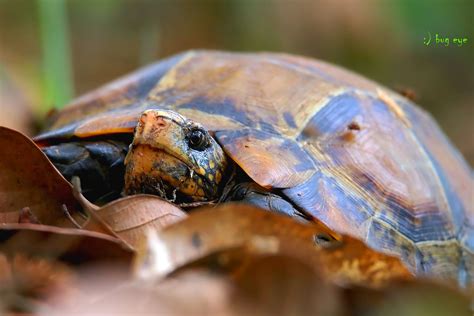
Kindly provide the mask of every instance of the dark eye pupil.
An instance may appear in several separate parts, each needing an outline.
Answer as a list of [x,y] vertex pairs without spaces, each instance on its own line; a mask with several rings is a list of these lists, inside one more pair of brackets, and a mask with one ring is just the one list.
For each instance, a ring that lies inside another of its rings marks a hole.
[[198,150],[203,150],[206,145],[206,137],[204,133],[200,130],[195,130],[191,132],[189,136],[189,144],[191,148]]

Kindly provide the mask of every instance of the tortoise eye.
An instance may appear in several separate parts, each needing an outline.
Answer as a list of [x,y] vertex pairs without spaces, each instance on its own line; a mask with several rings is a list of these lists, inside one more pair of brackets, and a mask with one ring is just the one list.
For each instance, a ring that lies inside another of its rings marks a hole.
[[202,151],[208,146],[209,142],[205,132],[199,129],[194,129],[196,130],[192,130],[188,136],[188,143],[191,148],[195,150]]

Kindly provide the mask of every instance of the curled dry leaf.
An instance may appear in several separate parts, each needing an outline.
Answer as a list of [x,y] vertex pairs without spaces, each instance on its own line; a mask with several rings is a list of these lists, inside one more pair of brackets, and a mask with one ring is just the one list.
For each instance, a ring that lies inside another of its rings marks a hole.
[[106,224],[114,234],[133,248],[140,246],[145,238],[148,230],[159,230],[187,217],[187,214],[177,206],[153,195],[135,195],[133,196],[128,196],[112,202],[96,210],[88,210],[92,213],[96,213],[94,217],[99,219],[102,223]]
[[362,242],[347,236],[338,236],[320,223],[306,224],[299,223],[290,218],[259,209],[249,205],[228,203],[215,208],[205,208],[194,212],[186,219],[148,236],[147,246],[138,252],[136,263],[137,275],[143,277],[162,277],[177,269],[209,256],[243,248],[246,252],[264,254],[280,254],[298,258],[316,268],[320,269],[321,275],[339,284],[358,284],[375,287],[380,286],[394,279],[410,279],[412,276],[398,258],[379,253],[369,248]]
[[65,210],[78,222],[85,222],[79,211],[82,209],[73,196],[71,186],[54,167],[38,147],[29,138],[18,132],[4,127],[0,127],[0,220],[4,223],[19,222],[21,209],[27,208],[41,224],[73,227],[72,223],[65,215]]

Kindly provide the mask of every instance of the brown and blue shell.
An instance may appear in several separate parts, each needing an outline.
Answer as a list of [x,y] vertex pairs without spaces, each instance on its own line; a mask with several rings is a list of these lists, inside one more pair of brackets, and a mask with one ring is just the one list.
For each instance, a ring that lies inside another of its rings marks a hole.
[[165,109],[175,111],[211,130],[226,153],[256,182],[264,187],[281,189],[283,194],[308,214],[320,220],[334,230],[360,238],[376,249],[398,255],[417,273],[456,278],[461,284],[472,285],[474,281],[474,213],[472,200],[473,184],[472,171],[430,116],[407,99],[369,80],[327,63],[284,54],[243,54],[207,51],[191,51],[173,57],[133,74],[81,98],[53,118],[50,130],[36,138],[41,142],[71,137],[84,137],[114,133],[131,133],[143,111],[149,109]]

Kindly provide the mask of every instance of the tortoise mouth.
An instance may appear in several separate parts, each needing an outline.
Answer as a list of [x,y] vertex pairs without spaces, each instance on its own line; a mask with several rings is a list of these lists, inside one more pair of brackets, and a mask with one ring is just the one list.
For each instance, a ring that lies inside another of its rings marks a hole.
[[126,158],[125,185],[124,193],[128,195],[133,194],[145,193],[157,195],[171,202],[183,202],[206,201],[211,200],[215,194],[216,189],[210,181],[205,177],[199,174],[187,163],[178,156],[164,149],[153,148],[147,145],[133,146]]
[[189,176],[192,177],[196,176],[198,177],[210,185],[209,180],[203,175],[199,173],[199,167],[194,167],[191,165],[180,156],[172,151],[168,150],[165,148],[155,148],[150,146],[156,153],[161,155],[164,157],[168,156],[171,160],[175,159],[176,165],[181,164],[181,165],[186,167],[188,171]]
[[[171,193],[171,199],[164,196],[161,197],[174,201],[189,200],[189,197],[195,197],[195,195],[185,195],[189,190],[198,189],[194,192],[198,194],[200,188],[204,191],[199,196],[206,193],[207,189],[212,186],[212,183],[204,176],[200,174],[191,166],[185,161],[178,156],[166,150],[160,149],[155,149],[156,153],[161,156],[166,160],[166,164],[156,162],[152,165],[157,172],[156,175],[158,176],[157,180],[159,181],[165,192]],[[170,168],[170,164],[174,166],[174,168]]]

